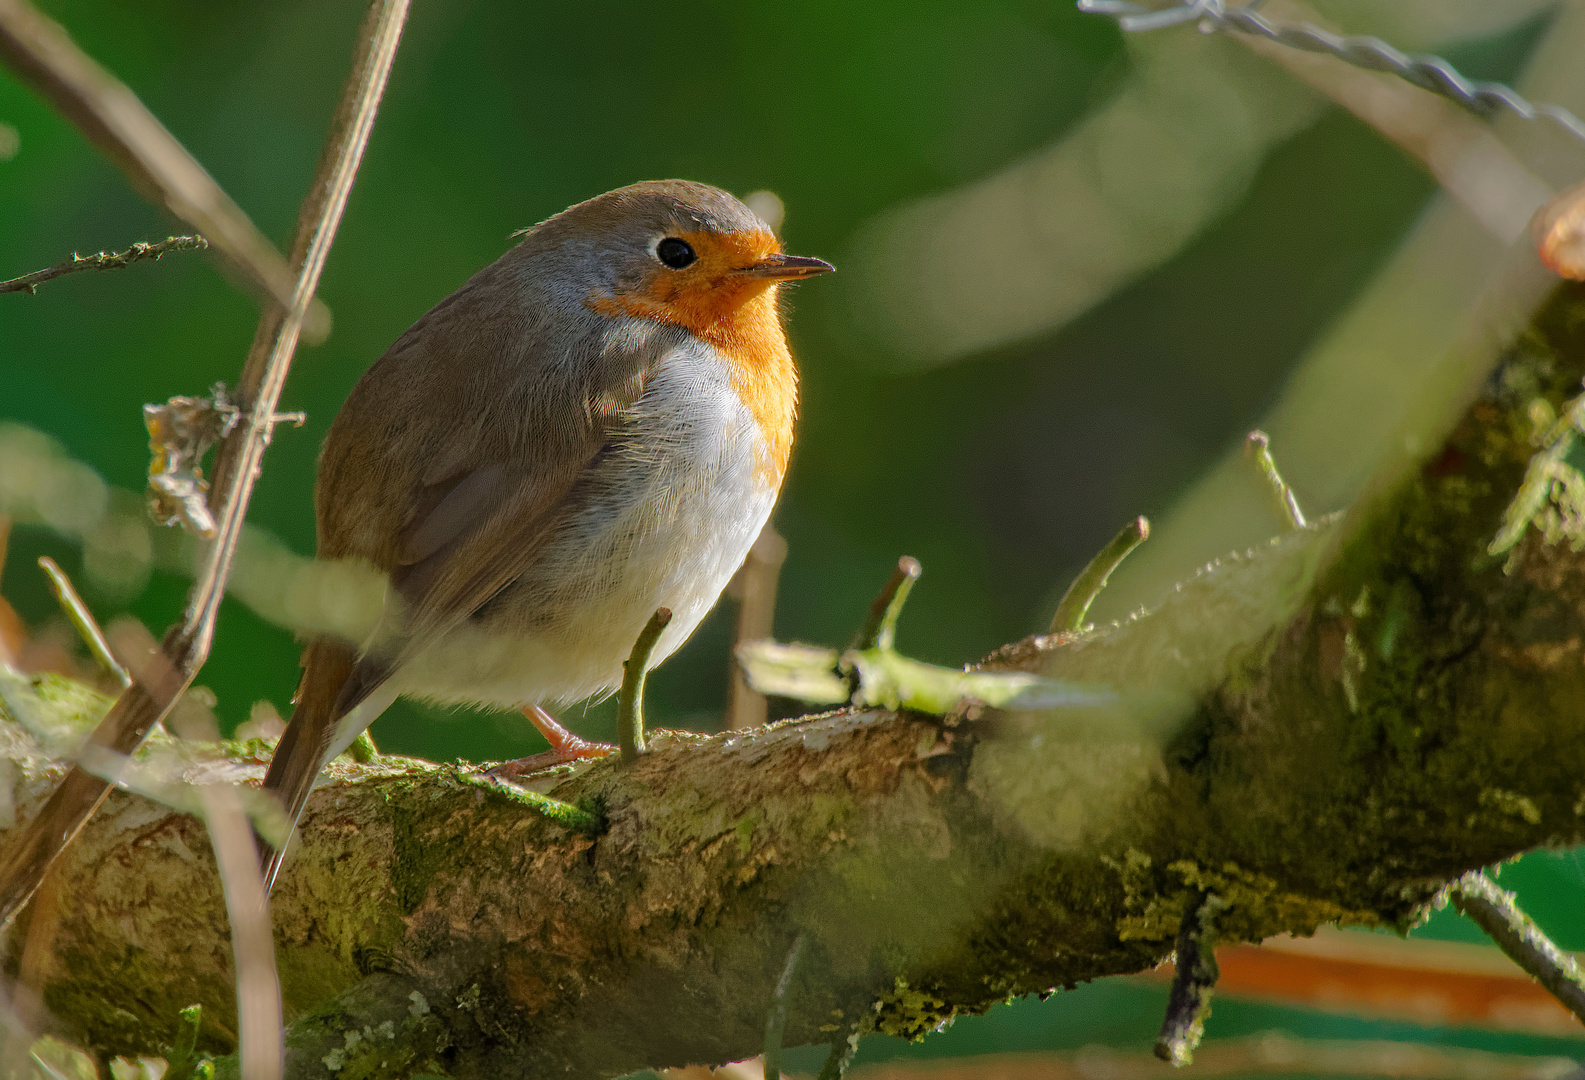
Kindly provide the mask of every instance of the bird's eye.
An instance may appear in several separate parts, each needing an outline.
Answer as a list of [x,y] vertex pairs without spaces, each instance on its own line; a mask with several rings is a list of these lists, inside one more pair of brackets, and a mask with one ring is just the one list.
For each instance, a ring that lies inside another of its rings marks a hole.
[[686,241],[673,237],[666,237],[658,243],[655,250],[657,258],[667,267],[679,270],[685,268],[697,259],[695,251]]

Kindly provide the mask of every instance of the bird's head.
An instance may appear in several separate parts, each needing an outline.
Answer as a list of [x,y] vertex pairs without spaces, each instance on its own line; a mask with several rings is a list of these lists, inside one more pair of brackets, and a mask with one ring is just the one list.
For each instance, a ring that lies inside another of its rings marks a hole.
[[581,304],[602,314],[653,319],[681,326],[707,339],[720,333],[747,309],[773,304],[777,285],[833,271],[833,266],[819,259],[784,254],[773,230],[742,202],[726,192],[704,184],[673,180],[634,184],[578,204],[530,231],[530,239],[553,243]]

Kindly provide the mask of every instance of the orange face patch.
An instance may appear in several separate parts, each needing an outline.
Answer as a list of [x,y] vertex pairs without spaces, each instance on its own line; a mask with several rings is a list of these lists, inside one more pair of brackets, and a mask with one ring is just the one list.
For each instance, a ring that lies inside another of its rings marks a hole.
[[590,306],[598,311],[658,319],[683,326],[707,340],[753,298],[774,288],[774,280],[741,275],[743,270],[780,251],[780,244],[772,234],[760,232],[721,235],[703,231],[669,234],[690,244],[697,259],[682,269],[668,269],[657,260],[649,277],[636,290],[611,297],[592,298]]
[[773,487],[780,486],[790,452],[797,399],[797,375],[775,303],[776,280],[738,273],[780,250],[779,241],[767,232],[720,234],[699,231],[674,234],[690,244],[698,258],[680,271],[666,268],[657,261],[652,275],[635,291],[614,296],[591,297],[587,306],[602,314],[649,318],[682,326],[719,351],[729,362],[729,381],[759,427],[767,449],[756,469],[756,478]]

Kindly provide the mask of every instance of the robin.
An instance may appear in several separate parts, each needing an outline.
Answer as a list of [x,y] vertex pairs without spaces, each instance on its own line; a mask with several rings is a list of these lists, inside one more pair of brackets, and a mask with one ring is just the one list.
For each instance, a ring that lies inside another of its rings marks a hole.
[[[321,454],[316,491],[319,558],[365,560],[390,578],[386,608],[368,642],[308,641],[294,711],[264,780],[295,823],[321,770],[401,694],[436,703],[523,709],[563,759],[608,751],[568,734],[542,707],[612,693],[633,642],[660,606],[674,613],[653,654],[657,662],[676,650],[710,610],[766,522],[779,493],[793,438],[798,379],[778,306],[778,286],[834,270],[823,260],[783,254],[773,230],[735,197],[708,185],[676,180],[635,184],[580,203],[525,231],[521,242],[425,314],[363,375],[332,425]],[[267,887],[279,870],[279,851],[265,858]]]

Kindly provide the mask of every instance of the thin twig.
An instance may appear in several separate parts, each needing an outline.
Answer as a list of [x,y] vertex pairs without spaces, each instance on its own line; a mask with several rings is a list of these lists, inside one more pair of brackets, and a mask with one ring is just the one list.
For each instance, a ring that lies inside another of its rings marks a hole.
[[763,1070],[764,1080],[781,1080],[781,1051],[788,1009],[788,999],[792,983],[805,943],[805,936],[801,930],[795,938],[786,958],[783,970],[775,987],[771,1006],[767,1018],[763,1055]]
[[1205,1019],[1210,1015],[1210,1001],[1219,973],[1214,953],[1216,935],[1214,919],[1222,906],[1219,898],[1195,891],[1191,896],[1182,918],[1176,942],[1175,965],[1176,969],[1162,1028],[1154,1048],[1157,1057],[1176,1066],[1189,1065],[1203,1034]]
[[635,641],[628,659],[623,662],[624,675],[618,698],[618,732],[621,762],[628,765],[647,750],[644,713],[644,698],[647,673],[651,656],[662,632],[672,619],[671,609],[662,607],[657,609]]
[[[231,930],[237,1005],[239,1054],[242,1080],[279,1080],[284,1062],[282,1010],[268,902],[254,840],[254,828],[244,806],[242,789],[230,784],[182,784],[173,785],[187,797],[195,797],[214,852]],[[143,663],[132,670],[139,683],[180,681],[180,675],[141,624],[128,623],[122,631],[133,636],[125,645],[143,657]],[[178,736],[197,745],[218,743],[221,734],[211,712],[204,710],[178,710],[171,720]],[[113,777],[124,774],[132,762],[126,759],[99,773]],[[84,753],[82,765],[89,766],[92,754]]]
[[354,740],[347,752],[354,761],[360,764],[368,764],[378,760],[379,752],[370,732],[366,729]]
[[1459,911],[1478,925],[1511,959],[1585,1023],[1585,974],[1573,957],[1559,949],[1518,906],[1513,893],[1504,890],[1481,871],[1474,871],[1461,876],[1449,890],[1448,897]]
[[211,500],[219,533],[200,570],[185,619],[205,656],[255,479],[278,416],[276,410],[307,309],[317,285],[353,184],[395,54],[408,8],[408,0],[374,0],[360,30],[357,53],[310,190],[302,205],[292,249],[292,264],[299,274],[291,308],[265,311],[234,397],[245,418],[222,443],[216,458]]
[[[244,418],[224,441],[216,463],[217,480],[211,493],[217,524],[216,540],[208,546],[182,623],[168,632],[164,644],[166,670],[147,682],[134,672],[134,685],[122,694],[91,738],[94,743],[124,755],[133,752],[154,725],[166,715],[207,659],[215,622],[253,486],[276,418],[276,408],[302,325],[350,191],[397,46],[408,5],[407,0],[374,0],[362,26],[351,72],[330,135],[300,215],[293,262],[299,273],[288,310],[266,309],[237,394]],[[37,886],[50,862],[70,843],[110,789],[102,780],[74,767],[8,852],[0,866],[0,925],[9,924]],[[19,0],[0,0],[1,5],[15,5]]]
[[1149,536],[1149,521],[1141,515],[1122,528],[1072,582],[1059,603],[1048,632],[1053,634],[1063,632],[1076,633],[1083,628],[1089,609],[1105,586],[1110,576],[1130,553]]
[[[1335,1012],[1366,1006],[1377,1019],[1415,1020],[1434,1013],[1443,1027],[1473,1026],[1557,1036],[1579,1033],[1579,1020],[1494,945],[1395,938],[1322,927],[1312,936],[1283,935],[1218,949],[1218,994],[1249,994],[1293,1006]],[[1340,997],[1336,989],[1343,983],[1354,989]],[[1173,974],[1168,970],[1161,981],[1169,984]]]
[[132,684],[131,676],[114,657],[102,631],[67,576],[51,558],[42,555],[37,563],[45,572],[54,596],[100,666],[119,681],[124,690]]
[[0,293],[15,292],[36,293],[38,286],[47,281],[81,271],[118,269],[139,261],[160,259],[165,254],[178,251],[205,250],[210,246],[204,236],[174,236],[155,243],[139,242],[124,251],[112,253],[101,252],[85,257],[73,253],[70,258],[49,268],[0,282]]
[[242,1080],[273,1080],[281,1075],[284,1055],[282,1013],[269,910],[253,835],[235,789],[229,785],[198,785],[225,900],[231,932],[236,979],[239,1052]]
[[1269,438],[1263,431],[1255,430],[1246,437],[1245,448],[1260,474],[1271,499],[1275,511],[1291,530],[1296,531],[1306,527],[1307,522],[1294,493],[1280,474],[1270,449]]
[[888,581],[871,605],[866,620],[850,647],[850,651],[861,651],[876,648],[890,649],[894,645],[896,624],[902,607],[912,587],[922,572],[922,567],[918,560],[909,556],[902,556]]
[[201,1004],[193,1004],[179,1011],[180,1028],[175,1042],[168,1050],[166,1058],[170,1071],[167,1075],[182,1077],[191,1077],[197,1054],[197,1043],[202,1025],[203,1008]]
[[[787,554],[787,543],[768,523],[755,542],[738,574],[740,606],[733,655],[744,642],[767,639],[772,636],[779,575]],[[759,727],[768,719],[767,699],[749,685],[740,665],[734,661],[731,666],[732,672],[725,726],[734,729]]]
[[[1450,101],[1379,71],[1360,70],[1342,59],[1322,53],[1297,51],[1257,35],[1233,34],[1234,41],[1284,68],[1290,75],[1338,103],[1418,162],[1504,246],[1522,235],[1534,212],[1551,197],[1551,189],[1510,152],[1489,128]],[[1274,0],[1265,11],[1290,21],[1316,19],[1315,12],[1294,0]]]
[[1253,0],[1230,10],[1224,0],[1190,0],[1157,10],[1131,0],[1077,0],[1080,12],[1114,16],[1124,31],[1146,31],[1195,21],[1203,31],[1232,29],[1244,34],[1261,36],[1286,47],[1330,55],[1360,68],[1392,74],[1422,89],[1445,97],[1473,114],[1489,121],[1503,111],[1528,121],[1547,119],[1580,141],[1585,141],[1585,123],[1560,105],[1533,104],[1502,83],[1466,80],[1444,58],[1428,55],[1407,55],[1377,38],[1365,36],[1340,36],[1309,23],[1273,25],[1257,12],[1265,0]]
[[826,1059],[818,1075],[816,1080],[843,1080],[856,1053],[859,1041],[858,1032],[856,1028],[845,1037],[837,1039],[832,1042]]
[[[277,303],[287,307],[293,303],[295,276],[278,251],[200,165],[123,82],[115,78],[72,42],[65,30],[24,0],[0,0],[0,61],[81,131],[105,156],[115,163],[144,197],[195,228],[252,283]],[[328,312],[320,309],[311,328],[316,336],[328,331]]]

